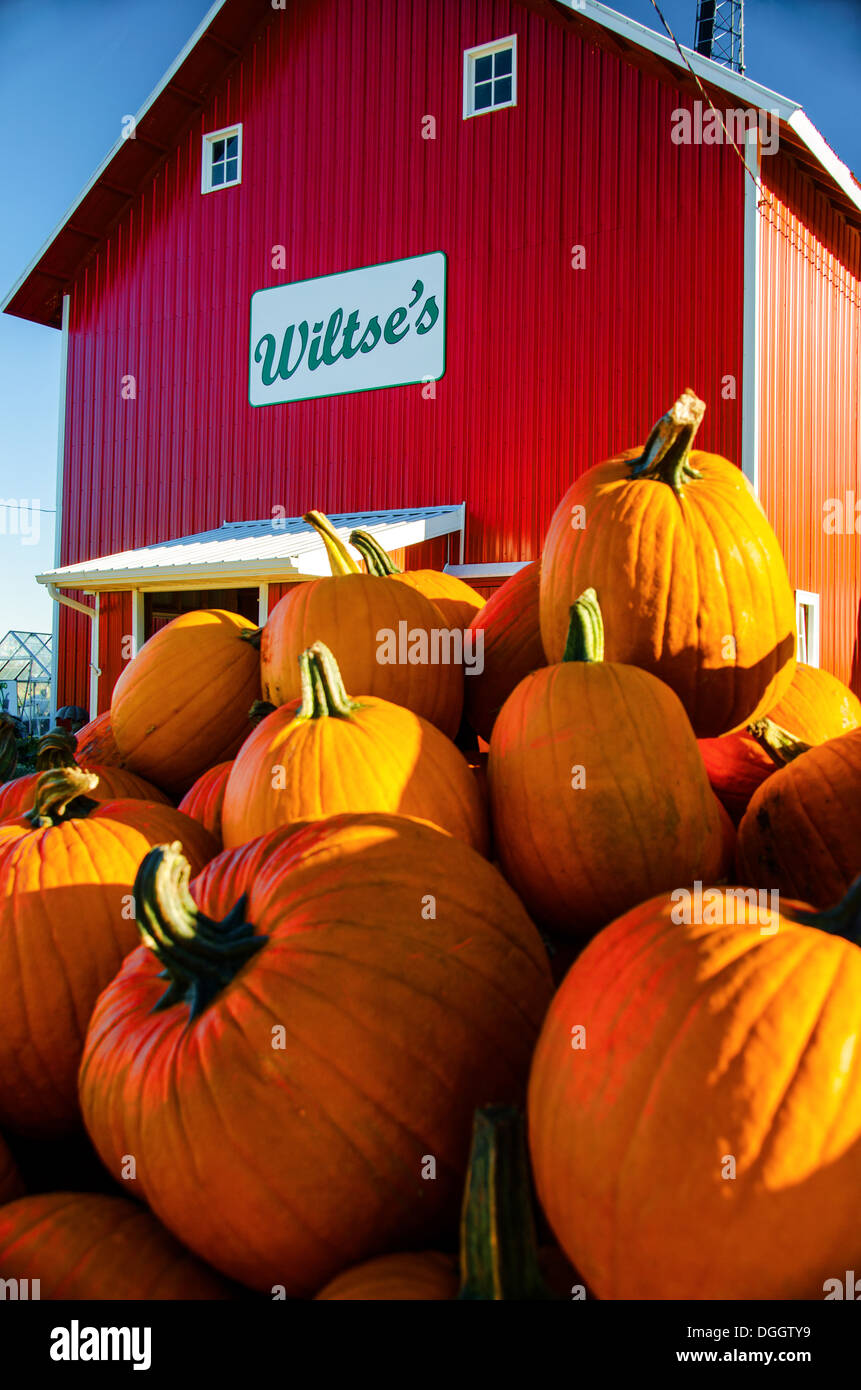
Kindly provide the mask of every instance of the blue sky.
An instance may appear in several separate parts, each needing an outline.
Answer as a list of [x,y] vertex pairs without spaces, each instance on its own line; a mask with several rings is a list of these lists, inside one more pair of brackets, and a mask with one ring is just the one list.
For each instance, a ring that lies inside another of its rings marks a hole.
[[[0,127],[6,132],[3,206],[0,215],[0,291],[4,295],[36,253],[116,139],[124,116],[135,113],[208,9],[205,0],[0,0]],[[0,499],[27,502],[23,513],[0,507],[0,637],[10,628],[50,630],[53,603],[32,577],[53,565],[60,333],[0,314]],[[856,114],[861,65],[861,4],[856,0],[746,0],[746,74],[783,95],[798,100],[844,161],[861,175],[861,127]],[[659,0],[663,13],[681,42],[692,44],[696,0]],[[618,0],[614,8],[655,29],[661,26],[650,0]],[[46,510],[31,514],[30,503]]]

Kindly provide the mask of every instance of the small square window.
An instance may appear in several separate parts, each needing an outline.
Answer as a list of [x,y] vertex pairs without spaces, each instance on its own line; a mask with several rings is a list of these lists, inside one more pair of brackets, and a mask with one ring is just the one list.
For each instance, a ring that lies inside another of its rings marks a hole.
[[796,656],[798,661],[811,666],[818,667],[820,658],[819,650],[820,618],[819,594],[796,589],[795,593],[796,611],[797,645]]
[[241,182],[242,125],[204,135],[202,151],[202,178],[201,187],[203,193],[232,186]]
[[516,105],[516,34],[487,45],[464,51],[464,100],[463,119],[488,111]]

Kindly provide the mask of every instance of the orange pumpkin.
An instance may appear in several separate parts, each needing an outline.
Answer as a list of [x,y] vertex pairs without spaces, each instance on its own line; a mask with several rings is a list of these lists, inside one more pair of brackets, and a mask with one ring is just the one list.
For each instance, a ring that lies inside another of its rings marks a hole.
[[222,841],[222,808],[227,780],[234,761],[229,760],[217,764],[202,774],[195,782],[179,803],[179,809],[200,822],[220,845]]
[[226,1300],[235,1296],[229,1285],[185,1250],[142,1206],[123,1197],[88,1193],[59,1192],[24,1197],[0,1209],[0,1278],[38,1280],[41,1300]]
[[810,745],[817,745],[861,726],[861,701],[847,686],[828,671],[802,663],[797,663],[791,684],[778,702],[769,712],[770,721],[787,731],[797,739]]
[[150,638],[124,670],[114,688],[111,705],[111,727],[122,758],[131,769],[177,795],[183,794],[201,773],[218,762],[232,758],[249,731],[248,710],[260,693],[259,660],[259,629],[239,614],[218,610],[198,610],[179,615]]
[[691,449],[705,406],[689,389],[655,426],[643,450],[628,451],[587,471],[571,486],[553,516],[543,551],[540,596],[541,634],[548,661],[559,662],[565,645],[570,603],[587,587],[594,587],[600,595],[608,631],[607,660],[637,666],[663,679],[680,697],[698,737],[715,737],[769,713],[788,689],[795,667],[795,604],[783,559],[772,529],[742,472],[725,458]]
[[[184,1243],[223,1272],[256,1289],[283,1286],[288,1296],[313,1294],[344,1267],[383,1252],[446,1237],[457,1214],[474,1109],[490,1095],[515,1104],[522,1092],[535,1037],[549,999],[550,978],[542,942],[517,899],[492,866],[460,841],[403,817],[344,814],[219,855],[187,891],[188,868],[172,848],[160,847],[144,859],[135,888],[137,918],[148,946],[132,953],[97,1001],[80,1072],[81,1104],[90,1136],[110,1168],[120,1151],[136,1155],[139,1183],[152,1210]],[[435,1158],[436,1179],[424,1181],[429,1154]],[[165,996],[163,968],[172,980]]]
[[461,1214],[459,1270],[457,1257],[434,1251],[381,1256],[342,1273],[317,1294],[317,1301],[388,1300],[541,1300],[551,1296],[541,1276],[531,1205],[530,1183],[521,1115],[514,1107],[488,1106],[476,1112],[471,1152]]
[[23,1194],[24,1188],[13,1156],[8,1146],[0,1135],[0,1207]]
[[446,627],[466,629],[485,604],[484,598],[457,576],[437,570],[427,569],[401,572],[375,537],[366,531],[358,529],[351,532],[349,542],[361,555],[368,573],[382,577],[391,577],[414,588],[432,601],[442,614]]
[[861,868],[861,729],[856,729],[807,751],[773,775],[754,794],[739,826],[736,854],[737,869],[741,880],[757,887],[779,889],[781,893],[826,908],[840,900]]
[[319,530],[327,544],[334,575],[295,585],[275,606],[263,631],[261,646],[261,672],[264,697],[279,706],[302,696],[298,657],[318,639],[338,654],[345,685],[358,696],[374,696],[399,704],[428,720],[452,738],[458,731],[463,699],[463,668],[453,660],[448,638],[442,639],[447,626],[437,607],[414,588],[360,572],[343,542],[320,514],[310,513],[305,518]]
[[76,757],[82,766],[87,766],[89,761],[102,765],[122,766],[122,759],[114,738],[110,720],[110,713],[108,709],[78,730],[75,736],[76,744]]
[[861,1189],[861,1069],[857,1066],[860,975],[861,879],[849,900],[834,913],[818,914],[781,898],[779,913],[739,897],[744,890],[705,890],[699,909],[675,893],[641,904],[598,935],[574,963],[551,1004],[535,1053],[529,1087],[529,1143],[538,1196],[557,1239],[600,1299],[792,1300],[822,1298],[824,1281],[858,1265],[858,1194]]
[[481,639],[481,670],[466,673],[464,688],[465,712],[470,725],[482,738],[489,741],[495,720],[506,699],[525,676],[546,665],[540,632],[539,615],[540,563],[533,561],[511,576],[490,598],[484,608],[471,623],[474,643]]
[[90,1012],[101,989],[107,984],[138,937],[131,911],[131,893],[137,867],[152,844],[179,839],[198,870],[217,852],[217,846],[199,823],[164,804],[130,800],[96,803],[90,799],[96,775],[66,768],[40,774],[32,825],[26,818],[0,825],[0,976],[3,1000],[0,1033],[0,1125],[30,1135],[48,1137],[70,1131],[78,1121],[76,1073]]
[[735,825],[739,823],[755,791],[778,769],[808,750],[809,745],[800,741],[766,717],[757,721],[742,731],[723,735],[713,739],[699,739],[699,748],[713,790]]
[[[0,788],[0,822],[19,817],[32,807],[40,773],[55,768],[76,768],[84,765],[76,761],[74,736],[59,728],[51,731],[40,740],[36,760],[36,772],[21,777]],[[99,765],[90,761],[85,768],[99,779],[89,794],[94,801],[108,801],[123,798],[148,800],[170,804],[169,799],[161,790],[133,773],[114,765]]]
[[222,830],[225,847],[238,846],[283,824],[351,811],[391,812],[431,821],[486,854],[488,846],[487,825],[478,785],[461,752],[438,729],[408,709],[370,696],[356,701],[347,695],[333,654],[319,641],[302,654],[299,664],[303,691],[302,703],[280,707],[261,721],[238,753],[227,780],[222,811]]
[[655,677],[634,667],[603,661],[603,625],[595,593],[589,590],[572,606],[570,634],[563,663],[529,674],[506,701],[496,721],[490,744],[489,783],[494,841],[504,873],[537,921],[564,934],[590,934],[637,902],[675,884],[718,877],[725,866],[722,823],[687,716],[674,693]]

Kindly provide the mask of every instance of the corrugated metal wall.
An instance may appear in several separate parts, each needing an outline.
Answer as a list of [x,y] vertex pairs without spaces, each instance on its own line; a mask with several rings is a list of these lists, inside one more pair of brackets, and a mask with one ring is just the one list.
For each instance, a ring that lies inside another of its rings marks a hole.
[[763,160],[762,181],[770,197],[761,210],[761,497],[782,545],[793,587],[820,593],[821,627],[820,664],[861,692],[861,532],[861,513],[856,524],[854,507],[861,499],[861,237],[785,153]]
[[[74,288],[71,313],[63,563],[216,526],[223,521],[269,515],[276,504],[295,515],[313,506],[333,511],[467,502],[467,560],[525,560],[538,554],[549,516],[573,475],[619,448],[637,443],[682,387],[691,384],[710,403],[701,442],[737,460],[740,446],[740,401],[720,397],[723,376],[741,377],[743,190],[738,159],[722,146],[677,146],[670,141],[671,113],[682,102],[676,90],[567,32],[563,18],[548,19],[506,0],[453,4],[440,0],[297,0],[269,24]],[[414,386],[257,409],[247,405],[248,307],[252,292],[263,287],[438,249],[448,253],[448,368],[431,402]],[[518,106],[462,120],[462,50],[512,33],[518,34]],[[200,192],[201,133],[241,120],[244,124],[242,186],[204,196]],[[83,619],[63,617],[60,699],[78,698],[84,689]],[[105,704],[116,669],[106,651],[100,701]],[[272,270],[272,247],[286,245],[287,269]],[[136,399],[122,400],[121,380],[134,375]],[[585,269],[570,265],[573,246],[585,247]],[[436,120],[436,139],[421,138],[425,115]]]

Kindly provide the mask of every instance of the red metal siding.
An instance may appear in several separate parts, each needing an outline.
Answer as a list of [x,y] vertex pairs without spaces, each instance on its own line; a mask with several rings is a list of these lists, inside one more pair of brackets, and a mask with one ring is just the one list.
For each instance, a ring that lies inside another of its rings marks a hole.
[[[298,0],[269,23],[74,287],[71,312],[63,563],[270,513],[279,504],[295,515],[313,506],[332,511],[467,502],[467,560],[524,560],[536,556],[552,510],[571,478],[597,460],[644,437],[655,416],[689,383],[710,403],[701,442],[737,460],[740,446],[740,401],[721,399],[721,378],[741,375],[743,190],[738,159],[722,146],[676,146],[668,138],[679,92],[566,31],[566,23],[502,0],[453,5],[443,0]],[[248,305],[258,288],[438,249],[448,253],[447,370],[431,402],[414,386],[257,409],[247,405]],[[518,34],[518,106],[466,121],[462,120],[462,50],[511,33]],[[243,174],[240,188],[200,195],[201,133],[243,121]],[[63,629],[62,699],[79,694],[84,668],[72,621]],[[101,703],[119,668],[106,653]],[[136,377],[136,399],[121,400],[121,378]],[[275,245],[286,245],[287,269],[270,267]],[[571,269],[571,248],[585,247],[586,269]],[[423,116],[437,119],[436,140],[422,139]]]
[[[861,692],[861,535],[855,530],[854,503],[861,500],[861,409],[861,239],[787,155],[763,160],[763,182],[773,201],[763,208],[761,278],[761,495],[782,546],[794,587],[820,593],[821,625],[820,664]],[[841,502],[844,530],[827,530],[827,517],[840,518],[833,502]]]

